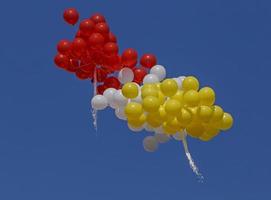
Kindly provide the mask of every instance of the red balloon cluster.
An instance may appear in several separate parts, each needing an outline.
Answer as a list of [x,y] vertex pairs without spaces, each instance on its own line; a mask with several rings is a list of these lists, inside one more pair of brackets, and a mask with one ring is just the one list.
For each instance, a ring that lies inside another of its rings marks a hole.
[[[103,93],[104,90],[108,88],[114,88],[119,89],[122,85],[114,75],[124,67],[128,67],[134,70],[134,81],[140,84],[147,73],[147,70],[156,64],[156,57],[152,54],[144,54],[140,59],[140,67],[136,67],[138,62],[138,55],[135,49],[129,48],[123,51],[123,53],[119,56],[119,49],[116,36],[110,31],[110,28],[104,16],[98,13],[96,13],[89,18],[81,20],[77,31],[73,40],[71,41],[64,39],[59,41],[57,45],[57,50],[58,52],[54,59],[55,64],[59,67],[73,73],[75,73],[78,78],[83,80],[88,79],[94,81],[95,77],[98,84],[97,89],[98,93]],[[69,8],[64,11],[63,17],[66,22],[71,25],[75,25],[79,19],[79,13],[73,8]]]

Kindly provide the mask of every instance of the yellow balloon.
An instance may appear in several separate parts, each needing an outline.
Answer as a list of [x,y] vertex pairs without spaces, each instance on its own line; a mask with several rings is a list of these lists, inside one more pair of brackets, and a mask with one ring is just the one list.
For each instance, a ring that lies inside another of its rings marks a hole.
[[185,92],[183,97],[184,101],[184,103],[188,106],[193,107],[198,105],[199,103],[199,93],[197,91],[193,90],[188,90],[190,91]]
[[156,84],[151,83],[147,83],[145,84],[141,87],[141,91],[145,90],[146,89],[151,88],[157,90],[159,89]]
[[204,122],[208,122],[211,118],[213,113],[213,109],[209,106],[202,106],[204,105],[200,106],[197,110],[197,114],[198,118]]
[[164,121],[159,118],[159,114],[157,117],[157,113],[149,113],[147,116],[146,120],[149,125],[154,128],[156,128],[160,126],[161,126],[161,125],[163,122]]
[[124,97],[132,99],[137,97],[139,92],[138,87],[135,83],[129,82],[131,83],[126,83],[122,88],[122,93]]
[[165,108],[162,104],[159,108],[158,113],[159,113],[159,117],[164,121],[168,120],[167,119],[167,114],[165,110]]
[[178,89],[178,87],[177,82],[173,79],[166,79],[161,83],[160,88],[164,95],[171,97],[171,96],[175,95]]
[[158,90],[154,87],[150,87],[146,88],[142,90],[141,91],[141,95],[142,99],[146,98],[147,96],[151,96],[158,97]]
[[209,87],[204,87],[200,89],[199,93],[200,101],[200,105],[204,105],[209,106],[213,105],[215,101],[215,93],[213,89]]
[[155,112],[159,109],[160,105],[159,99],[157,97],[151,96],[147,96],[147,97],[143,99],[143,109],[148,112]]
[[197,138],[204,133],[205,130],[203,125],[200,123],[193,123],[189,124],[186,128],[187,133],[191,136]]
[[165,109],[166,113],[170,115],[174,115],[174,116],[178,114],[180,112],[181,108],[181,103],[179,101],[172,99],[170,99],[166,101],[165,104]]
[[204,134],[207,135],[214,137],[218,135],[220,131],[220,130],[212,125],[209,124],[205,126],[205,130]]
[[199,136],[199,139],[206,142],[209,141],[214,138],[214,136],[205,134],[204,132],[203,134]]
[[133,118],[135,119],[131,118],[133,119],[128,118],[128,120],[127,120],[129,124],[130,125],[135,128],[137,128],[142,127],[145,122],[146,122],[146,118],[145,114],[143,114],[138,118]]
[[224,112],[222,108],[220,106],[216,105],[214,106],[213,107],[213,114],[211,120],[213,122],[217,122],[221,120],[223,116]]
[[182,104],[183,104],[183,99],[184,91],[182,90],[178,90],[175,95],[170,98],[177,100]]
[[223,117],[220,123],[220,129],[223,130],[227,130],[231,128],[233,124],[233,116],[232,118],[231,114],[228,113],[224,113]]
[[171,120],[167,121],[167,125],[171,128],[170,129],[178,131],[184,128],[181,123],[176,119],[178,118],[174,118]]
[[182,89],[185,91],[193,90],[197,91],[199,88],[199,82],[197,78],[193,76],[189,76],[185,78],[182,83]]
[[184,108],[182,108],[180,113],[176,116],[178,120],[182,126],[187,126],[192,120],[192,113],[186,109]]
[[158,93],[158,97],[160,104],[164,104],[164,103],[166,99],[165,95],[159,90]]
[[162,126],[164,133],[165,133],[169,135],[173,135],[179,131],[173,129],[169,126],[167,122],[164,122],[162,125]]
[[127,118],[137,118],[141,116],[143,112],[143,109],[141,104],[135,102],[132,102],[128,103],[125,107],[125,114]]

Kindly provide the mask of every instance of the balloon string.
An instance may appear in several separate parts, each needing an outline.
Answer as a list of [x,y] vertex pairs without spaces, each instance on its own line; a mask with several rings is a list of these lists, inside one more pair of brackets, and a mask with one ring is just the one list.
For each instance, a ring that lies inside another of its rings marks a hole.
[[[94,71],[94,75],[93,90],[93,95],[94,97],[97,93],[97,72],[95,67]],[[92,113],[93,123],[94,128],[96,131],[97,133],[97,109],[96,111],[93,107],[92,109]]]
[[187,158],[189,162],[190,167],[192,170],[196,175],[198,179],[198,181],[202,183],[204,181],[204,177],[203,176],[200,172],[198,168],[193,160],[188,148],[187,139],[186,141],[186,137],[185,135],[182,141],[185,153]]

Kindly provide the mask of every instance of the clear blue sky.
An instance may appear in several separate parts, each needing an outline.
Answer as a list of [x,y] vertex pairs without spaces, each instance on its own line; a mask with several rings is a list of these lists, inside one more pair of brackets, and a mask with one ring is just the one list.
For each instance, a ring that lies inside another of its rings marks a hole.
[[[1,71],[0,76],[0,200],[60,200],[84,200],[91,199],[98,200],[121,199],[137,200],[141,199],[172,200],[187,199],[191,200],[270,199],[271,159],[270,107],[271,39],[271,2],[267,0],[223,0],[127,1],[97,1],[91,0],[66,1],[2,0],[0,16],[1,27],[0,48]],[[57,69],[52,62],[55,51],[55,45],[59,39],[73,37],[74,29],[63,23],[62,12],[67,7],[76,7],[80,12],[82,17],[87,17],[94,12],[101,12],[107,17],[112,29],[118,37],[121,50],[128,47],[136,48],[140,53],[153,52],[159,57],[159,63],[166,66],[169,76],[182,75],[196,75],[203,85],[213,86],[217,93],[217,103],[233,114],[235,121],[234,127],[206,144],[194,139],[189,139],[190,149],[206,180],[204,184],[198,183],[189,167],[180,144],[173,141],[161,146],[158,152],[151,154],[144,151],[141,143],[146,133],[134,134],[127,128],[125,123],[117,119],[109,109],[99,114],[99,127],[98,138],[94,133],[91,121],[89,101],[92,93],[91,85],[85,81],[80,81],[70,74]]]

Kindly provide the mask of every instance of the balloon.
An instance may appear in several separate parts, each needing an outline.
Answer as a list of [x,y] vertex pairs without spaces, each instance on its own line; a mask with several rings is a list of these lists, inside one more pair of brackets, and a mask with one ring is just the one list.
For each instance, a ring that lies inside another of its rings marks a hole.
[[122,92],[123,96],[125,96],[127,98],[132,99],[137,97],[139,92],[138,91],[138,87],[135,83],[129,82],[131,83],[126,83],[122,88]]
[[192,120],[192,113],[187,110],[188,109],[182,108],[180,113],[176,116],[178,121],[184,126],[187,126]]
[[156,141],[155,137],[151,136],[146,136],[148,137],[145,137],[143,141],[143,145],[144,149],[148,152],[153,152],[157,150],[159,145],[158,144],[157,139]]
[[203,125],[199,123],[193,123],[189,124],[186,128],[187,133],[191,136],[197,138],[204,133],[205,130]]
[[170,99],[166,101],[165,106],[165,110],[167,114],[175,116],[176,115],[181,111],[181,103],[179,101],[172,99]]
[[197,111],[197,114],[200,119],[204,122],[208,122],[211,118],[213,113],[213,109],[209,106],[200,106]]
[[225,131],[226,130],[230,129],[231,128],[233,124],[233,120],[232,116],[228,113],[224,113],[223,116],[223,117],[220,124],[220,129]]
[[152,74],[148,74],[144,77],[143,82],[143,84],[154,83],[158,83],[159,81],[158,77],[156,75]]
[[82,20],[80,23],[80,27],[79,25],[80,29],[80,32],[85,35],[90,35],[94,30],[95,24],[92,20],[88,19],[84,19],[86,20]]
[[134,77],[133,71],[129,68],[123,68],[119,73],[118,77],[119,81],[123,84],[130,82],[132,82]]
[[128,122],[128,127],[131,131],[135,132],[139,132],[143,130],[145,128],[143,126],[139,127],[135,127],[131,126]]
[[155,55],[151,54],[145,54],[141,57],[140,62],[140,63],[143,67],[150,68],[152,68],[155,64],[156,66],[157,61]]
[[129,48],[125,50],[124,51],[121,57],[122,63],[125,66],[130,67],[134,67],[136,65],[137,61],[137,55],[138,57],[136,50],[132,49],[133,48]]
[[147,96],[147,97],[143,99],[143,109],[147,112],[154,112],[158,110],[160,105],[159,100],[157,97],[151,96]]
[[100,23],[105,22],[105,18],[102,14],[98,13],[96,13],[92,15],[90,19],[95,23]]
[[104,85],[100,85],[98,86],[97,87],[97,93],[100,94],[104,94],[102,93],[106,90],[106,86]]
[[203,105],[210,106],[214,104],[215,100],[215,93],[212,88],[208,87],[204,87],[202,88],[201,88],[199,92],[200,104]]
[[110,104],[113,103],[114,95],[114,94],[117,90],[114,88],[108,88],[104,91],[103,96],[108,100],[106,101]]
[[59,67],[62,68],[67,68],[69,64],[69,58],[65,55],[61,54],[57,54],[54,59],[55,64]]
[[175,80],[171,79],[165,79],[161,84],[161,91],[162,91],[164,95],[171,97],[171,96],[175,95],[178,89],[178,86]]
[[110,31],[108,36],[109,42],[117,43],[117,39],[115,35],[111,32]]
[[184,131],[180,131],[182,132],[177,132],[177,133],[173,135],[173,137],[175,140],[180,141],[184,139],[187,135],[188,134]]
[[104,45],[104,50],[105,54],[110,55],[117,55],[118,53],[118,46],[117,44],[112,42],[109,42]]
[[134,74],[134,78],[133,82],[135,82],[139,84],[140,84],[144,81],[143,80],[147,73],[145,69],[141,68],[136,68],[133,70]]
[[179,89],[182,89],[182,83],[185,78],[185,76],[181,76],[177,78],[173,78],[176,82],[178,86]]
[[71,42],[67,40],[61,40],[57,45],[57,49],[59,53],[65,55],[69,54],[70,49],[71,45]]
[[193,107],[198,105],[199,103],[199,93],[197,91],[193,90],[188,90],[190,91],[185,92],[183,98],[184,101],[187,106]]
[[[156,140],[160,143],[165,143],[169,141],[170,140],[170,136],[163,133],[155,133],[154,137],[155,137]],[[162,129],[161,127],[160,129]]]
[[96,76],[97,82],[103,82],[106,78],[107,74],[106,70],[102,68],[98,68],[97,70],[96,68]]
[[126,117],[130,119],[135,118],[139,118],[143,113],[143,109],[141,104],[134,102],[129,102],[125,107],[124,112]]
[[112,76],[110,77],[105,78],[104,83],[104,85],[108,88],[112,88],[119,89],[121,84],[117,78]]
[[153,132],[154,130],[152,127],[147,124],[145,124],[144,127],[145,130],[149,132]]
[[170,98],[178,101],[182,104],[183,104],[183,96],[184,92],[182,90],[178,90],[175,94],[176,95],[174,95]]
[[211,120],[212,122],[216,122],[220,121],[223,117],[224,113],[223,109],[219,106],[218,105],[214,105],[216,106],[213,106],[213,112]]
[[118,118],[122,120],[127,120],[127,117],[125,116],[124,109],[122,108],[118,108],[115,110],[115,114],[117,117]]
[[106,23],[102,22],[98,23],[95,25],[95,30],[97,33],[101,33],[102,35],[107,34],[108,34],[110,30],[108,25]]
[[166,77],[166,72],[165,68],[161,65],[156,65],[152,67],[150,71],[150,74],[153,74],[157,76],[160,82],[161,81]]
[[138,118],[128,118],[128,120],[127,120],[129,124],[133,127],[138,128],[143,126],[146,120],[146,118],[145,114],[143,114]]
[[193,76],[189,76],[185,78],[182,83],[182,89],[185,91],[192,90],[196,90],[196,92],[199,88],[199,81]]
[[103,35],[99,33],[92,33],[90,37],[88,39],[88,44],[94,47],[102,47],[104,44],[105,40]]
[[87,45],[84,39],[80,38],[75,38],[71,45],[72,52],[77,56],[81,56],[82,54],[86,49]]
[[141,92],[141,96],[143,99],[148,96],[150,96],[159,97],[159,93],[156,87],[142,87]]
[[107,100],[106,99],[103,95],[97,95],[93,97],[91,101],[91,103],[92,107],[96,110],[102,110],[106,108],[108,104]]
[[128,101],[122,94],[121,90],[117,90],[114,94],[113,103],[114,104],[118,106],[119,107],[124,107],[128,102]]
[[76,24],[79,18],[79,14],[76,9],[72,8],[69,8],[65,10],[63,16],[64,20],[69,24],[73,25]]

